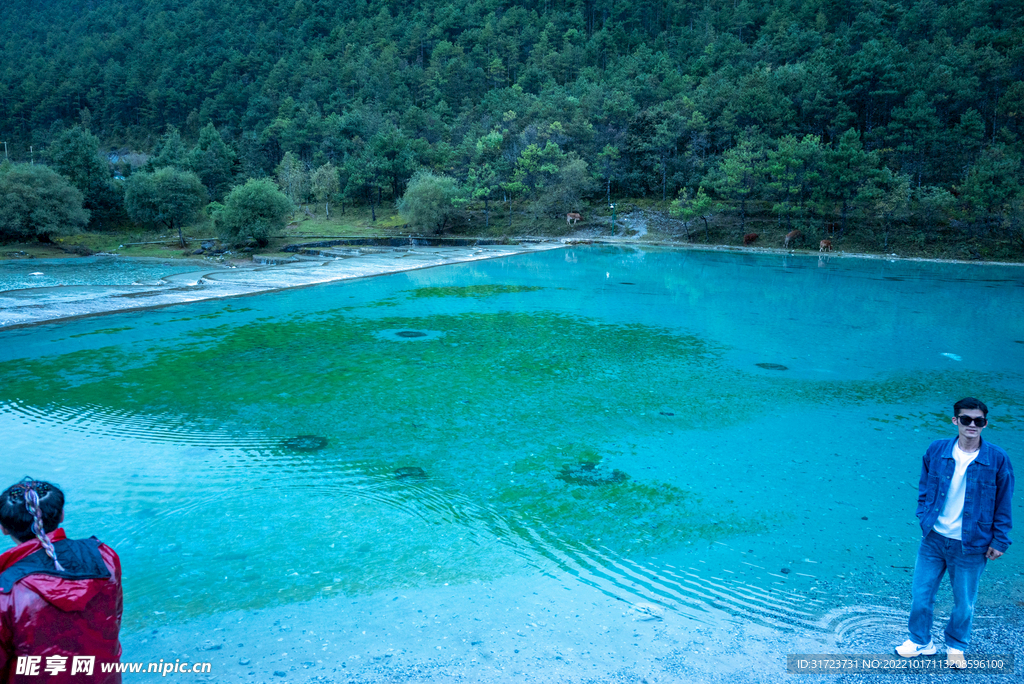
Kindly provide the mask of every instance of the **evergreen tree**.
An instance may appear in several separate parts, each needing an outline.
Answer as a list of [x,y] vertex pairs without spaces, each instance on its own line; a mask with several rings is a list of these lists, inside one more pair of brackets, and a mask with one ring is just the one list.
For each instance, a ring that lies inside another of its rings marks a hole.
[[912,175],[917,186],[936,177],[935,165],[940,165],[945,155],[938,154],[940,147],[942,129],[935,108],[923,91],[917,90],[909,97],[903,107],[895,107],[892,112],[892,118],[886,129],[886,137],[896,149],[899,168]]
[[[690,190],[686,188],[680,190],[678,198],[672,202],[671,213],[680,216],[686,225],[696,218],[702,219],[705,230],[705,241],[709,241],[709,233],[708,222],[716,214],[723,210],[723,205],[708,196],[703,186],[700,186],[695,195],[691,195]],[[689,234],[687,230],[687,239],[689,239]]]
[[46,155],[52,168],[70,181],[84,196],[84,208],[90,213],[90,229],[108,228],[120,217],[122,197],[120,190],[114,185],[108,163],[99,155],[99,139],[80,126],[76,125],[62,132],[47,148]]
[[381,184],[380,161],[370,149],[364,149],[363,154],[350,156],[343,167],[343,171],[347,181],[343,189],[343,195],[355,201],[363,201],[371,207],[371,221],[376,222],[376,208],[380,202],[381,192]]
[[774,201],[772,209],[778,216],[780,225],[784,217],[789,227],[794,219],[806,219],[808,204],[812,189],[816,187],[820,178],[820,168],[822,160],[822,149],[816,136],[809,135],[799,140],[790,134],[779,139],[776,148],[768,151],[765,168],[766,174],[765,188]]
[[186,168],[196,174],[207,189],[208,197],[212,200],[221,200],[230,189],[234,175],[237,162],[236,154],[224,141],[220,133],[212,123],[208,123],[200,132],[198,142],[188,155],[185,162]]
[[877,224],[882,234],[880,247],[884,250],[890,249],[890,242],[893,225],[906,219],[912,197],[910,176],[906,174],[901,175],[893,174],[889,168],[882,168],[877,175],[874,183],[867,184],[862,190],[859,198],[867,219]]
[[152,172],[158,169],[170,167],[179,170],[184,170],[188,161],[188,154],[178,129],[172,125],[168,125],[165,133],[160,139],[151,158],[147,162],[146,170]]
[[731,148],[724,153],[717,175],[713,180],[713,186],[719,194],[739,204],[741,220],[741,231],[745,230],[748,203],[761,187],[767,159],[766,151],[761,143],[750,136],[745,136],[736,146]]
[[965,181],[960,189],[960,198],[961,206],[967,217],[975,221],[990,222],[1000,215],[1004,214],[1012,203],[1024,196],[1024,187],[1020,162],[1002,145],[993,145],[984,150],[970,170]]
[[880,165],[879,153],[864,150],[860,137],[856,130],[850,129],[843,134],[832,148],[825,150],[822,166],[822,181],[816,189],[816,198],[822,213],[833,214],[838,210],[840,222],[839,237],[843,235],[847,227],[848,219],[857,202],[865,191],[873,191],[879,181]]
[[470,166],[465,185],[472,199],[484,201],[485,227],[489,229],[490,209],[490,202],[501,197],[502,184],[511,175],[511,167],[507,158],[503,153],[505,140],[501,132],[494,130],[478,138],[472,146]]
[[549,141],[543,147],[538,144],[530,144],[522,152],[516,162],[512,178],[525,195],[534,201],[532,207],[535,214],[558,213],[563,210],[561,206],[556,206],[549,191],[555,184],[560,171],[567,161],[567,156],[556,143]]
[[416,156],[408,137],[397,126],[387,125],[372,137],[368,145],[369,151],[375,159],[375,167],[390,186],[392,197],[397,199],[401,194],[405,183],[415,170],[417,166]]

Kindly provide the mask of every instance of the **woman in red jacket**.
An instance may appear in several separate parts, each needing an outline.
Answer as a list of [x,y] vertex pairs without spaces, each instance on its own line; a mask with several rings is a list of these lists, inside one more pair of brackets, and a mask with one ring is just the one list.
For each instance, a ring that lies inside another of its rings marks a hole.
[[120,662],[121,649],[118,638],[122,612],[121,569],[117,553],[94,537],[81,540],[68,540],[59,525],[63,520],[64,495],[54,484],[25,479],[0,493],[0,530],[18,544],[0,556],[0,683],[9,684],[44,681],[48,684],[120,684],[121,674],[104,671],[104,664]]

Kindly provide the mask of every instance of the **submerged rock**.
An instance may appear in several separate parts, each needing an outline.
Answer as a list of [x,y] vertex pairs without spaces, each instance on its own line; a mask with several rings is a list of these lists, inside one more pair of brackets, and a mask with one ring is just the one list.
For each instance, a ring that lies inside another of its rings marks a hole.
[[427,477],[427,473],[422,468],[415,466],[398,467],[394,472],[396,479],[414,478],[419,479],[424,479]]
[[610,471],[593,462],[583,462],[578,464],[564,465],[556,478],[568,483],[589,486],[596,486],[621,483],[630,479],[628,474],[617,469]]
[[666,612],[664,607],[659,605],[648,603],[637,603],[632,606],[635,615],[635,619],[647,621],[654,620],[662,620]]
[[788,367],[780,364],[774,363],[769,363],[758,363],[754,365],[764,369],[771,370],[777,370],[779,371],[788,370]]
[[427,333],[420,331],[410,330],[406,330],[395,333],[397,337],[410,338],[423,337],[427,336]]
[[295,451],[306,452],[314,452],[323,449],[328,443],[328,439],[324,437],[315,435],[301,435],[284,440],[283,445],[287,448]]

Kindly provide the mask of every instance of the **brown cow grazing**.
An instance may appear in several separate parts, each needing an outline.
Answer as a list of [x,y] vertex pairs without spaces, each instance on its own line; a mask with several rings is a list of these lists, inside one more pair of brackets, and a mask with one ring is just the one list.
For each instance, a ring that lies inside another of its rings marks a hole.
[[819,252],[832,252],[832,241],[827,239],[822,239],[819,244]]
[[790,244],[802,239],[802,235],[801,231],[797,229],[792,231],[785,236],[784,241],[784,245],[787,249],[790,245]]
[[754,242],[759,238],[759,234],[755,233],[748,233],[743,236],[743,241],[744,247]]
[[575,225],[576,221],[577,222],[583,219],[580,213],[571,212],[566,214],[567,222],[570,225]]

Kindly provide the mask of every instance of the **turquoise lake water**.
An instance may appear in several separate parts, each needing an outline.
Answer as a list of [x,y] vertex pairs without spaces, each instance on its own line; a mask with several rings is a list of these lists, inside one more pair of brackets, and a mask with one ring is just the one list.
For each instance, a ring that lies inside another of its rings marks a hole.
[[[62,484],[68,498],[67,527],[71,535],[95,534],[120,552],[125,572],[125,633],[134,634],[246,611],[272,611],[316,602],[463,587],[467,593],[496,591],[513,578],[550,578],[574,598],[592,594],[685,626],[761,626],[841,644],[888,629],[899,644],[919,531],[913,518],[921,456],[931,440],[956,434],[948,419],[954,401],[969,394],[989,403],[991,422],[984,435],[1019,461],[1024,442],[1024,272],[1022,268],[610,247],[579,247],[246,297],[0,331],[0,426],[7,442],[0,477],[10,483],[26,474]],[[991,612],[1023,598],[1022,552],[1015,547],[986,572],[981,599]]]
[[130,285],[139,281],[154,281],[169,275],[197,270],[197,264],[183,261],[152,259],[130,259],[99,255],[90,257],[55,259],[20,259],[0,262],[0,292],[38,288],[80,286],[100,284],[111,286]]

